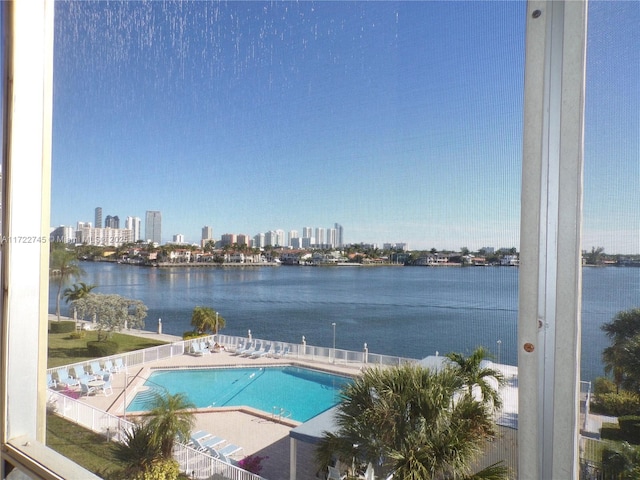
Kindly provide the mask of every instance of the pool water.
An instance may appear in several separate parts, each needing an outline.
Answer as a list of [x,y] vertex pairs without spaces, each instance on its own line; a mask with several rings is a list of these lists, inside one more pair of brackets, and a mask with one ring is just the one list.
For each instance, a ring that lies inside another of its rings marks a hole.
[[186,369],[160,370],[153,372],[144,385],[150,388],[137,393],[132,401],[127,407],[127,412],[146,411],[154,393],[163,393],[166,389],[170,394],[183,393],[199,408],[234,406],[249,406],[271,414],[281,415],[303,423],[340,402],[339,393],[342,386],[351,381],[349,378],[299,367],[285,366],[285,367]]

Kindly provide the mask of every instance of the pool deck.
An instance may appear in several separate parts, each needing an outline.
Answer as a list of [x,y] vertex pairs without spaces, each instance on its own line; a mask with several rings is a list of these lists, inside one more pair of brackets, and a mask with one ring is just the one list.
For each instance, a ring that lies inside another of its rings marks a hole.
[[[269,412],[262,412],[246,407],[226,407],[215,409],[199,409],[193,431],[205,430],[243,448],[234,458],[239,459],[249,455],[257,455],[269,457],[262,462],[263,469],[259,474],[269,480],[290,480],[290,430],[301,423],[295,421],[274,419]],[[81,401],[114,415],[123,416],[125,402],[131,401],[139,386],[143,384],[153,369],[164,368],[193,368],[255,366],[296,365],[348,376],[357,376],[365,364],[333,364],[324,359],[290,356],[282,358],[246,358],[222,351],[200,356],[187,354],[147,363],[143,366],[129,367],[128,371],[114,374],[112,382],[113,394],[106,397],[101,393],[87,397],[81,397]],[[513,469],[517,464],[517,423],[512,425],[507,421],[498,426],[498,440],[489,445],[480,463],[485,466],[503,459]],[[318,472],[314,460],[314,445],[298,441],[296,480],[314,480],[326,478],[326,471]],[[502,393],[507,407],[504,416],[517,416],[517,375],[515,367],[499,366],[508,368],[503,373],[513,381]],[[182,341],[180,337],[147,331],[130,330],[125,333],[166,342]],[[512,472],[512,478],[517,478],[517,472]],[[125,393],[125,381],[128,385]],[[127,413],[127,419],[133,414]]]
[[[263,468],[260,474],[270,480],[289,480],[290,443],[289,434],[290,430],[301,423],[285,419],[280,421],[268,412],[262,412],[245,407],[228,407],[215,409],[198,409],[194,430],[205,430],[243,448],[236,458],[252,455],[269,456],[262,462]],[[123,416],[125,403],[130,401],[153,369],[164,368],[188,368],[297,365],[344,375],[353,376],[359,373],[361,365],[345,366],[309,359],[292,357],[255,359],[237,356],[223,351],[201,356],[196,356],[187,354],[148,363],[143,366],[129,367],[128,371],[114,374],[112,382],[114,394],[107,396],[101,393],[87,397],[81,397],[81,401],[118,416]],[[313,446],[298,441],[297,456],[297,480],[317,480],[317,470],[313,458]],[[128,384],[126,395],[124,388],[125,380]],[[133,416],[128,412],[127,417]]]

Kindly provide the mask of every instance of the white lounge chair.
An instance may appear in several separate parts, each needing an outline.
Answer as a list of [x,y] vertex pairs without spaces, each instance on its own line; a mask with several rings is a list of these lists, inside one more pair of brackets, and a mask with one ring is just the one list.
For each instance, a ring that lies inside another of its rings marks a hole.
[[47,387],[55,389],[57,387],[57,383],[56,381],[53,377],[51,373],[48,373],[47,376]]
[[89,367],[91,375],[98,376],[102,376],[108,373],[110,373],[109,371],[100,367],[99,362],[95,361],[90,363]]
[[208,355],[206,354],[211,354],[211,352],[206,342],[202,341],[201,343],[200,341],[200,350],[203,354]]
[[250,356],[252,358],[258,358],[264,355],[270,350],[271,346],[270,344],[266,344],[262,343],[262,348],[253,352]]
[[238,344],[226,346],[225,349],[228,352],[232,354],[237,354],[246,347],[243,346],[245,345],[243,340],[238,343]]
[[118,373],[122,371],[126,371],[126,366],[125,366],[122,358],[116,358],[114,361],[114,364],[111,372]]
[[224,438],[208,434],[199,438],[192,436],[191,440],[195,448],[200,451],[207,451],[227,441]]
[[86,381],[81,381],[80,383],[81,391],[81,395],[89,396],[91,394],[96,392],[96,387],[92,387],[88,385]]
[[71,376],[66,368],[61,368],[55,371],[58,378],[58,382],[67,386],[67,387],[72,386],[78,386],[79,384],[78,380]]
[[245,348],[236,352],[241,356],[247,356],[245,355],[255,350],[255,346],[253,342],[248,342]]
[[239,446],[233,444],[229,444],[224,447],[220,449],[215,449],[214,447],[210,447],[209,450],[214,457],[222,459],[222,457],[230,457],[239,452],[243,450],[243,448]]
[[110,373],[106,373],[108,374],[103,375],[103,381],[105,382],[102,386],[98,388],[98,390],[103,392],[105,396],[109,396],[113,394],[112,383],[112,374]]

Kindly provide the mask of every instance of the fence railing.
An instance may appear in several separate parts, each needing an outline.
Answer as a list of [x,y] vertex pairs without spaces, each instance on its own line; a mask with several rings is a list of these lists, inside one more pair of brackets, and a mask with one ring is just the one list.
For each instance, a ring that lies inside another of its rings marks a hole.
[[[149,348],[71,364],[47,369],[47,373],[54,375],[61,368],[66,368],[72,376],[79,377],[90,370],[90,363],[97,361],[102,367],[107,360],[114,362],[121,358],[124,369],[190,353],[194,342],[205,342],[210,348],[217,344],[232,349],[248,341],[247,337],[224,335],[218,334],[186,340]],[[277,342],[253,338],[254,342],[265,342],[285,353],[280,357],[284,360],[299,359],[347,366],[380,365],[398,365],[417,361],[412,359],[369,353],[365,347],[361,352],[285,342]],[[55,413],[75,423],[115,441],[121,441],[123,432],[132,426],[131,422],[81,402],[62,393],[50,390],[48,400],[50,408],[54,409]],[[178,461],[181,470],[194,478],[212,480],[222,479],[231,480],[265,480],[261,477],[182,444],[177,444],[174,450],[174,458]]]
[[[132,422],[106,412],[70,397],[60,392],[48,390],[47,408],[56,414],[91,431],[103,435],[109,440],[121,442],[125,431],[130,430],[133,426]],[[178,462],[181,471],[186,472],[191,478],[198,479],[253,480],[264,480],[262,477],[225,462],[181,443],[176,443],[173,453],[174,459]]]
[[[368,352],[366,347],[361,351],[355,351],[325,347],[267,340],[252,338],[252,342],[262,342],[271,344],[273,348],[278,347],[287,353],[280,358],[287,359],[295,358],[347,366],[377,365],[390,366],[416,362],[415,359],[377,354]],[[110,356],[97,359],[103,366],[105,361],[121,359],[127,368],[190,353],[193,342],[205,342],[209,347],[213,347],[216,343],[227,348],[234,348],[247,341],[247,337],[224,335],[219,334],[200,337],[196,340],[191,339]],[[89,370],[92,361],[84,361],[66,365],[72,376],[79,377]],[[62,367],[48,368],[47,373],[53,374]]]

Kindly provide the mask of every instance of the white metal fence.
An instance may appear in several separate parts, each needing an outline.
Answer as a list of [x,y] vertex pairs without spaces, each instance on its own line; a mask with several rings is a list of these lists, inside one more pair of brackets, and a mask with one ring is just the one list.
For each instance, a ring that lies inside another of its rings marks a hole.
[[[187,340],[92,360],[66,365],[67,369],[72,376],[79,377],[89,370],[91,363],[97,361],[102,367],[107,359],[115,363],[116,359],[121,359],[125,368],[140,365],[190,353],[193,342],[205,342],[210,348],[217,344],[228,349],[234,349],[248,341],[268,343],[286,353],[280,357],[284,360],[300,359],[342,365],[362,366],[367,365],[398,365],[416,361],[411,359],[369,353],[365,344],[362,352],[299,344],[225,335],[212,335],[192,340]],[[90,430],[103,435],[109,439],[120,441],[125,430],[131,427],[131,422],[81,402],[62,393],[50,390],[48,398],[48,406],[61,416]],[[265,480],[259,476],[217,459],[183,444],[177,444],[173,456],[178,462],[181,469],[193,478],[212,480]],[[47,372],[55,376],[60,367],[47,369]]]
[[[108,413],[79,401],[60,392],[49,390],[48,394],[47,407],[58,415],[87,429],[105,436],[109,440],[122,441],[124,432],[132,428],[132,423],[120,417]],[[232,480],[264,480],[262,477],[220,460],[181,443],[177,443],[173,452],[174,458],[179,464],[181,471],[186,472],[191,478],[213,480],[221,479]]]

